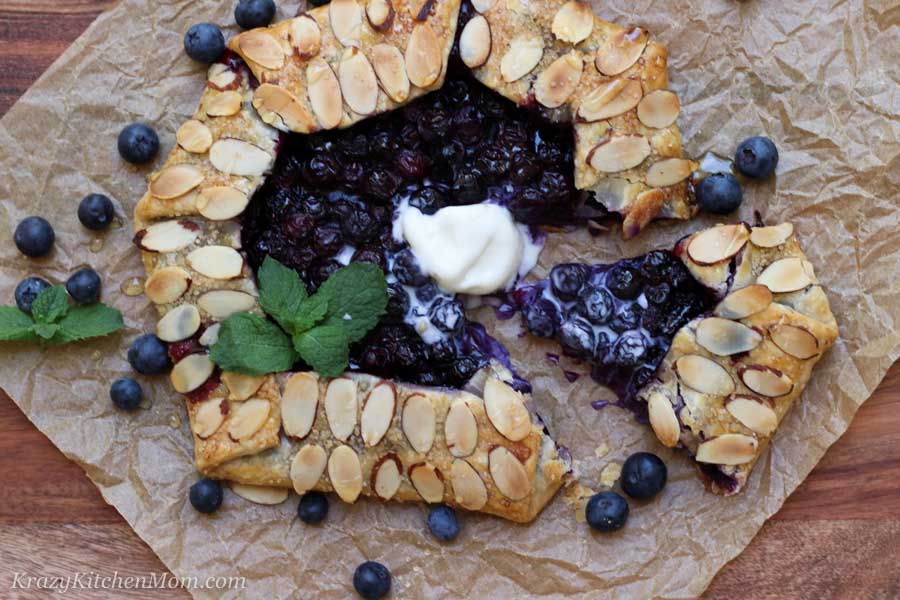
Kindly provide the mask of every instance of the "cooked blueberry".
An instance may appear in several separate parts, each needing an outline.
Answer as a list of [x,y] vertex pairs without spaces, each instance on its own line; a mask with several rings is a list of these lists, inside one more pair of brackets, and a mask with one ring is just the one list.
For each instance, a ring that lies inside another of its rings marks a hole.
[[735,166],[739,172],[748,177],[760,179],[768,177],[774,173],[779,160],[779,156],[776,146],[770,138],[762,136],[756,136],[744,140],[738,147],[735,154]]
[[387,313],[391,316],[402,319],[408,311],[410,306],[409,296],[405,289],[400,284],[392,283],[387,286],[387,294],[388,298]]
[[427,522],[429,529],[434,536],[440,540],[448,542],[453,540],[460,534],[460,527],[456,512],[451,508],[445,505],[438,505],[431,509],[427,518]]
[[155,158],[159,150],[159,139],[155,131],[147,125],[142,123],[134,123],[124,128],[119,134],[117,144],[119,153],[124,160],[133,164],[146,164]]
[[324,185],[336,180],[341,171],[341,167],[337,160],[330,154],[326,153],[321,153],[311,158],[302,168],[302,174],[306,181],[315,185]]
[[326,518],[329,507],[328,498],[323,494],[315,491],[305,493],[300,500],[297,511],[299,519],[305,523],[310,524],[319,524]]
[[433,282],[429,282],[415,289],[414,294],[418,300],[424,303],[428,303],[441,293],[439,287]]
[[424,154],[418,151],[405,149],[401,151],[397,158],[397,167],[401,175],[405,178],[411,180],[418,180],[424,177],[427,171],[428,165],[428,159]]
[[501,123],[500,130],[498,134],[498,140],[507,147],[513,149],[516,147],[523,147],[527,145],[529,141],[529,136],[526,127],[523,123],[515,121],[505,121]]
[[704,178],[696,188],[696,198],[703,209],[709,212],[717,214],[727,214],[732,212],[740,206],[743,196],[740,184],[733,175],[726,173],[714,173]]
[[525,152],[514,153],[511,161],[510,178],[513,182],[519,185],[523,185],[528,183],[538,175],[541,171],[540,166],[534,156]]
[[387,263],[383,253],[379,249],[367,247],[363,247],[356,251],[351,258],[351,262],[364,262],[376,265],[385,271]]
[[242,29],[251,29],[268,26],[272,21],[275,15],[276,7],[273,0],[240,0],[237,5],[234,12],[235,20]]
[[14,233],[14,242],[20,252],[27,256],[35,258],[42,257],[48,254],[52,248],[55,241],[55,233],[51,225],[46,219],[36,216],[29,216],[22,220],[17,226]]
[[643,310],[639,304],[635,303],[623,305],[609,323],[610,328],[619,333],[636,328],[640,322]]
[[617,366],[626,367],[633,367],[639,364],[647,351],[647,343],[643,335],[638,332],[627,332],[618,338],[615,344],[607,356],[608,360]]
[[488,146],[481,152],[476,161],[476,167],[487,176],[493,178],[498,178],[503,176],[508,172],[510,165],[510,159],[509,154],[505,149],[492,146]]
[[463,308],[460,302],[455,300],[438,300],[431,309],[429,317],[431,322],[440,330],[447,333],[456,333],[462,327],[464,319],[464,313]]
[[483,183],[479,174],[473,171],[464,171],[457,174],[453,181],[452,192],[453,201],[457,204],[473,204],[483,200]]
[[407,248],[399,252],[395,256],[392,271],[400,283],[411,286],[420,286],[425,284],[428,280],[427,276],[423,274],[415,257],[411,250]]
[[386,169],[380,168],[375,168],[364,177],[363,189],[368,195],[382,201],[386,201],[390,199],[398,189],[399,182],[396,176]]
[[622,467],[621,476],[621,484],[623,491],[631,497],[638,499],[649,499],[659,493],[667,483],[667,468],[664,462],[657,456],[651,453],[639,452],[629,456]]
[[218,510],[222,504],[223,496],[223,491],[221,483],[215,480],[204,478],[199,480],[190,487],[189,496],[190,503],[197,511],[205,514],[209,514]]
[[606,322],[611,315],[614,308],[614,300],[611,295],[606,289],[592,284],[589,284],[584,287],[579,295],[579,299],[582,313],[587,319],[596,324],[602,324]]
[[649,286],[645,289],[645,296],[650,303],[657,304],[664,304],[669,298],[671,290],[669,285],[666,283],[660,283],[660,284]]
[[546,299],[538,299],[538,300],[526,306],[523,310],[523,315],[526,326],[531,333],[539,337],[550,338],[554,336],[559,326],[560,317],[557,307],[550,301]]
[[385,159],[393,159],[399,149],[399,145],[395,136],[390,131],[379,131],[373,135],[370,145],[371,151],[375,156]]
[[129,349],[127,357],[130,364],[137,372],[147,375],[154,375],[169,371],[171,363],[165,343],[153,334],[144,334],[136,339]]
[[613,532],[622,528],[628,518],[629,508],[627,501],[620,495],[612,491],[603,491],[592,496],[587,503],[585,511],[586,520],[592,529],[605,533]]
[[537,187],[540,193],[554,203],[561,203],[566,201],[571,191],[569,183],[565,176],[560,173],[547,171],[542,175]]
[[592,326],[586,321],[577,317],[563,322],[559,330],[559,340],[564,349],[577,356],[589,357],[594,353],[595,337]]
[[353,584],[356,591],[360,596],[366,600],[378,600],[384,597],[389,593],[391,586],[391,575],[388,569],[380,563],[373,561],[366,561],[356,568],[353,578]]
[[445,194],[436,188],[428,187],[421,190],[410,198],[409,205],[420,210],[423,214],[432,215],[445,206],[447,202],[447,198]]
[[650,252],[644,256],[639,269],[642,276],[647,280],[657,282],[666,280],[667,273],[673,265],[681,263],[671,252],[660,250],[656,250]]
[[563,264],[553,267],[550,273],[550,280],[553,292],[560,298],[564,300],[570,300],[576,297],[587,279],[587,267],[583,265],[571,263],[572,264]]
[[637,270],[627,265],[616,265],[608,272],[607,277],[606,284],[611,293],[620,298],[628,300],[637,298],[641,292],[642,281]]
[[143,392],[139,383],[133,379],[129,378],[122,378],[113,382],[109,391],[110,398],[117,408],[127,411],[131,411],[138,408],[143,398]]
[[99,301],[101,290],[101,279],[97,272],[89,267],[85,267],[77,271],[69,277],[65,285],[67,291],[74,301],[79,304],[91,304]]
[[43,279],[38,277],[29,277],[24,279],[16,286],[14,294],[17,307],[22,311],[27,313],[31,313],[32,304],[38,295],[44,290],[50,287],[50,283]]
[[[632,379],[632,383],[635,389],[640,389],[647,385],[655,375],[656,369],[656,364],[652,367],[647,365],[637,368]],[[645,355],[644,360],[648,362],[651,360]]]
[[344,236],[352,242],[358,243],[366,241],[375,231],[375,221],[371,213],[363,207],[354,207],[341,219],[341,228]]
[[316,250],[321,256],[329,256],[339,251],[344,243],[341,235],[340,226],[336,224],[326,224],[316,227],[313,237],[313,243]]
[[216,25],[209,23],[199,23],[190,27],[184,38],[184,48],[189,57],[196,61],[206,64],[214,63],[221,55],[225,48],[225,41],[221,29]]
[[424,114],[418,124],[418,132],[425,141],[432,142],[445,138],[449,133],[451,125],[451,118],[448,112],[444,109],[440,107],[435,107]]
[[84,227],[93,230],[102,230],[109,226],[113,219],[114,215],[114,206],[111,200],[107,196],[100,194],[89,194],[82,199],[77,210],[77,216]]

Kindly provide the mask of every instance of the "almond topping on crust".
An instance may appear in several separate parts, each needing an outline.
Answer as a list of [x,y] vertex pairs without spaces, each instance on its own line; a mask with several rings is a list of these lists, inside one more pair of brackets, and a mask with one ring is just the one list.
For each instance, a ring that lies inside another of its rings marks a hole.
[[372,470],[371,481],[371,487],[377,497],[386,501],[392,499],[401,485],[402,479],[402,466],[399,459],[395,454],[391,453],[382,457],[375,465]]
[[500,69],[501,75],[504,81],[509,82],[517,81],[529,73],[540,63],[544,49],[544,43],[542,38],[537,36],[518,36],[510,42],[508,50],[501,60]]
[[435,427],[436,419],[433,405],[423,394],[417,393],[408,397],[402,410],[401,421],[401,426],[404,434],[415,451],[423,454],[429,452],[433,444],[435,433]]
[[661,129],[672,125],[676,120],[680,112],[680,103],[677,95],[668,90],[656,90],[646,95],[637,106],[638,119],[647,127]]
[[410,82],[407,75],[405,62],[402,54],[399,49],[389,44],[379,44],[371,48],[372,64],[381,86],[389,97],[396,102],[401,103],[408,99],[410,90]]
[[577,44],[588,38],[593,30],[594,16],[591,8],[588,4],[575,0],[571,0],[563,5],[555,14],[552,23],[551,30],[555,37],[561,41],[573,44]]
[[200,439],[207,439],[216,433],[224,421],[227,413],[227,403],[225,407],[222,405],[228,401],[220,398],[214,398],[201,402],[196,408],[192,425],[192,430]]
[[445,439],[448,449],[453,456],[458,457],[468,456],[475,450],[478,440],[478,431],[477,422],[467,403],[461,399],[457,399],[452,403],[445,419],[444,428]]
[[484,394],[484,404],[486,413],[493,426],[505,437],[511,441],[519,441],[527,437],[531,430],[531,417],[525,405],[523,396],[505,383],[490,377],[485,383]]
[[215,366],[209,358],[207,354],[190,354],[175,364],[170,374],[171,381],[176,391],[183,394],[193,391],[203,385],[212,374],[215,368]]
[[208,87],[221,91],[225,91],[237,89],[240,85],[240,76],[227,65],[222,63],[214,63],[209,67],[207,77],[207,83]]
[[686,355],[677,359],[674,364],[675,370],[680,380],[686,385],[699,392],[713,395],[726,396],[734,392],[735,384],[728,372],[719,364],[707,358],[697,355]]
[[243,213],[249,203],[249,198],[247,194],[235,188],[228,186],[213,186],[201,190],[197,200],[197,209],[202,216],[210,220],[219,221],[231,219]]
[[486,63],[491,51],[492,45],[491,31],[488,21],[482,15],[476,15],[466,23],[460,36],[459,43],[459,49],[460,57],[466,66],[473,69],[480,67]]
[[555,108],[564,104],[575,91],[582,75],[583,63],[580,55],[573,51],[558,58],[549,65],[537,78],[534,85],[535,98],[542,105],[548,108]]
[[314,373],[303,372],[292,375],[286,382],[281,402],[282,424],[285,434],[297,438],[303,438],[308,435],[314,424],[318,407],[319,397],[318,376]]
[[168,304],[176,301],[190,288],[191,279],[187,271],[180,267],[170,266],[158,270],[152,273],[145,283],[144,290],[147,297],[156,304]]
[[191,304],[183,304],[173,309],[164,315],[158,322],[156,327],[157,337],[166,342],[178,342],[189,338],[197,332],[201,324],[201,319],[197,307]]
[[135,236],[135,243],[142,249],[147,251],[165,253],[178,251],[192,244],[200,236],[200,227],[192,221],[180,220],[161,221],[138,232]]
[[356,0],[332,0],[329,5],[329,19],[333,33],[340,43],[344,46],[350,46],[359,47],[362,21],[362,11]]
[[765,285],[754,284],[733,292],[724,298],[715,309],[714,314],[727,319],[742,319],[766,309],[774,299],[770,290]]
[[475,10],[479,13],[483,14],[492,8],[496,4],[497,0],[472,0],[471,4]]
[[819,345],[817,337],[809,331],[803,327],[786,324],[780,324],[769,327],[769,335],[776,346],[787,354],[802,360],[808,359],[818,355],[819,351]]
[[631,169],[640,165],[651,154],[651,148],[648,139],[638,134],[625,135],[608,137],[592,149],[588,155],[587,161],[590,166],[599,171],[606,173],[614,173]]
[[744,384],[752,391],[763,396],[770,397],[778,397],[783,396],[789,393],[793,390],[793,380],[781,371],[765,365],[748,365],[739,368],[739,375]]
[[688,159],[674,158],[670,158],[661,160],[651,165],[647,173],[646,180],[647,184],[653,187],[665,187],[674,185],[686,179],[700,166],[695,162]]
[[221,323],[215,323],[204,330],[198,341],[203,347],[209,347],[215,344],[218,340],[219,331],[221,327]]
[[757,279],[757,283],[767,286],[774,293],[783,293],[797,291],[817,282],[813,269],[812,264],[805,260],[794,257],[778,260],[767,266]]
[[450,474],[450,481],[455,502],[465,509],[477,511],[481,509],[487,504],[488,496],[487,489],[483,481],[475,469],[467,462],[458,458],[452,462]]
[[[266,83],[261,85],[254,91],[253,104],[263,121],[282,131],[311,132],[316,129],[316,121],[312,114],[305,108],[295,96],[283,88],[275,85]],[[301,19],[306,21],[311,19]]]
[[524,466],[515,455],[503,446],[498,446],[489,452],[489,468],[491,476],[498,490],[505,496],[514,501],[523,499],[531,493],[531,486],[529,478]]
[[198,120],[191,119],[185,122],[176,132],[176,142],[185,150],[192,153],[202,154],[208,151],[213,141],[212,134],[208,127]]
[[692,260],[701,265],[711,265],[729,259],[739,253],[745,246],[749,238],[749,230],[744,224],[735,225],[721,225],[703,231],[695,235],[690,241],[687,248],[687,253]]
[[343,111],[342,107],[343,101],[340,85],[337,77],[327,62],[321,58],[314,58],[307,66],[306,72],[307,82],[307,90],[311,107],[322,128],[331,129],[339,125],[343,117]]
[[753,227],[750,239],[753,244],[759,247],[768,248],[778,247],[788,241],[793,234],[794,229],[792,224],[788,222],[773,226],[763,227]]
[[396,404],[396,392],[393,384],[387,381],[382,381],[373,387],[369,392],[365,400],[361,413],[360,421],[361,425],[361,435],[366,446],[371,447],[377,445],[382,439],[389,429],[394,416]]
[[267,69],[276,70],[283,67],[285,54],[278,40],[262,30],[253,30],[241,34],[238,38],[238,45],[244,57]]
[[762,342],[762,336],[754,330],[738,322],[718,317],[710,317],[702,320],[697,326],[696,333],[697,343],[711,353],[721,356],[728,356],[749,351],[757,347]]
[[162,199],[173,199],[184,195],[200,185],[204,181],[204,176],[200,169],[192,165],[186,164],[180,164],[165,168],[153,177],[149,186],[150,193],[155,197]]
[[345,52],[338,69],[338,77],[344,100],[353,111],[361,115],[370,115],[375,111],[378,95],[378,82],[374,70],[368,60],[362,52],[356,48],[348,48]]
[[207,103],[206,110],[207,115],[211,117],[221,117],[232,116],[240,112],[243,104],[243,97],[238,91],[227,91],[216,95]]
[[610,118],[627,112],[634,108],[642,98],[643,89],[639,80],[615,79],[597,87],[586,95],[582,100],[578,110],[578,115],[586,121],[592,122]]
[[292,459],[290,467],[290,476],[294,490],[299,494],[303,494],[315,487],[325,470],[327,463],[327,455],[323,448],[317,445],[308,444],[303,446]]
[[359,457],[353,449],[346,445],[340,445],[332,451],[328,461],[328,473],[332,486],[341,499],[349,504],[355,502],[362,490],[362,472]]
[[366,16],[371,26],[375,31],[382,32],[389,30],[393,22],[394,16],[394,9],[390,0],[368,0],[366,7]]
[[724,434],[700,444],[695,457],[698,462],[726,465],[737,465],[749,463],[755,457],[758,445],[757,439],[741,434]]
[[230,138],[224,138],[214,143],[210,149],[209,160],[217,170],[227,174],[243,176],[257,176],[262,175],[268,171],[274,161],[274,157],[264,150],[250,143],[241,140]]
[[597,69],[605,75],[617,75],[629,69],[641,56],[649,40],[648,32],[640,28],[635,28],[631,30],[623,30],[608,37],[604,44],[597,51],[595,62]]
[[412,84],[425,89],[436,82],[439,78],[443,69],[443,59],[441,43],[437,36],[427,23],[416,23],[408,40],[405,56],[408,77]]
[[233,441],[239,441],[250,437],[256,433],[264,426],[270,415],[271,405],[268,400],[257,398],[252,398],[244,402],[234,404],[229,416],[228,434]]
[[253,503],[264,505],[275,505],[283,503],[288,498],[289,489],[271,486],[265,486],[242,484],[235,482],[230,482],[230,488],[235,494]]
[[437,503],[442,501],[444,496],[444,483],[440,472],[432,465],[428,463],[418,463],[410,467],[409,472],[409,477],[413,486],[422,498],[429,503]]
[[768,436],[774,431],[778,423],[777,415],[767,402],[762,399],[747,395],[735,395],[726,400],[725,407],[732,416],[749,429],[762,436]]
[[680,439],[680,424],[670,401],[666,396],[658,392],[653,392],[649,395],[648,402],[648,413],[651,426],[659,441],[665,446],[671,448],[676,446]]
[[248,399],[256,393],[265,381],[265,376],[249,375],[240,373],[224,371],[221,375],[222,382],[225,384],[229,391],[229,399],[239,401],[243,401]]
[[358,408],[357,387],[355,381],[345,378],[338,378],[331,381],[327,386],[324,401],[325,412],[331,432],[338,441],[346,441],[353,432],[356,426],[358,415]]
[[187,255],[186,262],[192,269],[209,278],[223,280],[230,279],[240,276],[243,266],[243,258],[235,249],[225,246],[205,246],[194,250]]
[[235,313],[240,312],[248,311],[255,307],[256,303],[255,298],[248,293],[232,290],[216,290],[205,293],[197,299],[197,306],[211,317],[218,320],[223,320]]
[[316,20],[308,14],[304,13],[291,21],[289,28],[289,37],[292,45],[301,59],[307,59],[311,58],[319,53],[321,46],[321,30]]

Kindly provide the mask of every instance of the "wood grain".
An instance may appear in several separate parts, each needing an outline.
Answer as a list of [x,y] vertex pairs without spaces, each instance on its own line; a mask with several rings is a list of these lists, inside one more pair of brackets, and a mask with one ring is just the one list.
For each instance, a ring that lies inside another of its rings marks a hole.
[[[722,570],[704,597],[709,598],[829,598],[850,600],[900,597],[900,442],[900,366],[895,365],[875,394],[862,408],[847,434],[830,449],[821,463],[742,555]],[[52,598],[50,592],[10,591],[14,572],[66,574],[78,571],[137,575],[165,572],[165,567],[99,493],[80,468],[66,459],[24,416],[5,394],[0,391],[0,467],[8,484],[0,487],[0,596],[6,598]],[[1,116],[102,10],[116,3],[111,0],[0,0],[0,112]],[[128,592],[130,598],[189,598],[184,590],[141,590]],[[109,592],[80,590],[73,597],[89,599],[110,597]]]

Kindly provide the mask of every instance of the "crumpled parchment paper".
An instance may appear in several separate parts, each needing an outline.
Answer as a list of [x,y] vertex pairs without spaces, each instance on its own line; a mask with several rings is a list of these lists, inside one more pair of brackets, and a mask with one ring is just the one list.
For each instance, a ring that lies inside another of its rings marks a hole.
[[[662,449],[648,430],[619,408],[591,409],[590,401],[612,396],[583,376],[570,385],[544,356],[552,347],[518,335],[518,322],[504,322],[497,331],[536,390],[535,402],[556,438],[571,449],[584,484],[596,488],[631,451],[652,450],[668,462],[671,482],[658,500],[633,504],[628,526],[615,536],[594,536],[561,494],[530,527],[494,518],[465,514],[462,538],[445,546],[425,533],[425,507],[362,501],[351,507],[333,499],[327,525],[306,528],[295,518],[296,498],[276,507],[256,506],[228,492],[223,508],[212,518],[197,514],[185,499],[195,476],[184,408],[165,377],[142,378],[149,405],[132,416],[115,411],[106,395],[110,381],[131,374],[124,355],[132,338],[153,328],[157,317],[144,296],[125,296],[119,286],[144,272],[131,241],[130,215],[150,170],[127,167],[117,156],[115,138],[122,126],[137,119],[153,123],[163,139],[160,163],[174,143],[174,130],[193,112],[205,82],[202,70],[181,51],[183,33],[193,22],[210,21],[233,28],[232,2],[124,0],[90,27],[0,121],[0,300],[10,304],[16,282],[34,273],[58,282],[86,262],[104,275],[104,300],[124,311],[127,330],[97,342],[43,350],[27,345],[2,345],[0,384],[27,415],[67,456],[82,466],[104,495],[177,576],[246,576],[244,591],[193,591],[197,597],[349,597],[353,568],[366,558],[382,561],[394,572],[394,597],[691,597],[701,593],[719,569],[742,550],[844,430],[900,352],[900,240],[897,65],[900,61],[895,6],[888,0],[839,0],[830,3],[757,0],[614,0],[593,3],[607,20],[644,25],[669,46],[670,82],[685,107],[679,120],[687,152],[696,157],[711,150],[728,157],[742,138],[763,132],[777,141],[781,154],[777,179],[746,187],[740,217],[749,220],[757,209],[768,223],[792,220],[827,292],[841,328],[841,339],[819,365],[803,397],[787,417],[742,495],[725,499],[705,493],[683,454]],[[652,225],[638,239],[624,244],[616,231],[593,239],[584,232],[552,236],[536,275],[543,276],[551,264],[568,260],[602,261],[667,246],[685,234],[716,222],[708,219]],[[27,214],[45,215],[57,229],[56,249],[50,257],[32,262],[17,254],[11,239],[14,225]],[[89,192],[103,192],[116,200],[122,225],[98,237],[81,227],[74,213],[79,199]],[[278,19],[294,15],[298,3],[280,1]],[[493,324],[489,310],[477,315]]]

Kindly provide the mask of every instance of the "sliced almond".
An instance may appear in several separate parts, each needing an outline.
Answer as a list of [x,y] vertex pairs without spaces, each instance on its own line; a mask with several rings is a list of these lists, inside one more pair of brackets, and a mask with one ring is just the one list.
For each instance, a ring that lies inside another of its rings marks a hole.
[[230,138],[224,138],[214,143],[210,150],[209,157],[210,161],[217,170],[227,174],[243,176],[258,176],[268,172],[274,160],[273,156],[264,150],[250,143],[241,140]]
[[201,320],[199,311],[196,306],[189,304],[184,304],[174,308],[163,316],[159,321],[156,328],[157,337],[166,342],[177,342],[190,338],[198,331],[201,324]]
[[321,30],[316,20],[308,14],[304,13],[291,21],[289,28],[289,38],[292,45],[295,49],[299,58],[304,59],[308,59],[317,55],[321,48]]
[[301,447],[291,461],[290,470],[290,476],[294,490],[299,494],[303,494],[315,487],[324,473],[327,463],[327,456],[325,451],[320,445],[308,444]]
[[197,200],[197,210],[205,218],[216,221],[221,221],[231,219],[243,213],[249,203],[249,198],[247,194],[235,188],[228,186],[213,186],[201,190]]
[[319,395],[318,378],[316,374],[304,372],[292,375],[286,383],[281,403],[282,423],[285,432],[288,436],[304,439],[310,432],[315,421],[318,407]]
[[409,477],[413,486],[422,498],[429,503],[437,503],[442,501],[444,496],[444,483],[440,472],[432,465],[428,463],[418,463],[410,467],[409,472]]
[[629,69],[641,56],[649,40],[648,32],[640,28],[635,28],[631,30],[622,30],[608,37],[598,50],[596,56],[595,63],[598,70],[605,75],[617,75]]
[[727,260],[739,253],[745,246],[749,238],[749,229],[741,223],[735,225],[720,225],[703,231],[693,236],[688,245],[687,252],[690,258],[695,262],[701,265],[710,265]]
[[240,85],[241,80],[237,72],[231,69],[228,65],[221,63],[214,63],[209,67],[207,77],[208,78],[207,85],[211,88],[221,91],[225,91],[237,89]]
[[788,241],[793,234],[794,228],[791,223],[783,223],[778,225],[765,227],[753,227],[750,239],[753,244],[759,247],[768,248],[778,247]]
[[429,452],[433,444],[435,433],[435,426],[436,420],[434,408],[431,402],[422,394],[417,393],[407,398],[402,411],[401,420],[401,427],[408,441],[415,451],[423,454]]
[[587,160],[591,167],[605,173],[614,173],[631,169],[640,165],[651,154],[651,149],[648,139],[638,134],[625,135],[608,137],[592,149],[588,155]]
[[226,400],[219,398],[214,398],[198,403],[192,423],[192,430],[200,439],[207,439],[216,433],[221,426],[225,419],[228,409]]
[[352,434],[357,424],[358,412],[358,396],[356,383],[352,380],[345,378],[338,378],[331,381],[327,386],[324,401],[325,412],[331,432],[338,441],[346,441]]
[[232,116],[240,112],[243,104],[243,99],[242,94],[236,91],[226,91],[216,95],[206,104],[206,112],[209,117],[219,117]]
[[489,468],[491,476],[497,488],[503,495],[512,500],[520,500],[528,496],[532,490],[529,478],[524,466],[515,455],[503,446],[498,446],[489,452]]
[[225,246],[214,246],[199,247],[186,256],[186,263],[194,270],[208,278],[224,280],[240,276],[243,266],[243,258],[235,249]]
[[432,28],[426,23],[416,23],[408,40],[405,56],[406,67],[409,80],[415,85],[421,88],[426,88],[436,82],[439,78],[443,69],[443,61],[442,44]]
[[672,125],[676,120],[680,112],[680,103],[676,94],[668,90],[656,90],[646,95],[637,106],[637,114],[640,121],[647,127],[661,129]]
[[787,354],[799,359],[803,360],[811,358],[819,354],[819,343],[817,337],[809,331],[803,327],[786,324],[779,324],[769,328],[769,335],[776,346]]
[[445,419],[444,427],[445,441],[451,454],[456,457],[463,457],[472,454],[477,446],[478,438],[478,431],[477,422],[474,415],[466,402],[460,398],[452,403]]
[[396,454],[391,453],[382,457],[373,467],[372,472],[370,485],[376,496],[385,501],[392,499],[398,490],[402,482],[402,466],[400,461]]
[[382,32],[387,31],[391,27],[394,17],[394,9],[390,0],[368,0],[366,6],[366,16],[372,28],[376,31]]
[[259,431],[266,423],[270,415],[271,405],[268,400],[257,398],[252,398],[244,402],[234,404],[228,419],[228,434],[232,440],[239,441],[250,437]]
[[321,58],[314,58],[307,66],[306,72],[307,82],[307,90],[311,107],[322,129],[332,129],[339,125],[343,117],[343,111],[342,107],[343,101],[340,85],[337,77],[327,62]]
[[583,67],[583,62],[579,53],[573,51],[558,58],[549,65],[537,78],[534,85],[535,98],[543,106],[549,108],[557,108],[566,102],[575,91],[581,78]]
[[191,354],[181,359],[172,369],[170,376],[171,381],[176,391],[183,394],[189,393],[204,384],[213,373],[215,366],[206,353],[201,354]]
[[223,320],[235,313],[248,311],[256,306],[256,301],[254,297],[247,293],[233,290],[215,290],[206,293],[198,298],[197,304],[200,309],[205,312],[211,317],[218,320]]
[[757,347],[762,342],[762,336],[753,329],[738,322],[718,317],[709,317],[699,322],[696,331],[696,340],[698,344],[710,352],[719,356],[729,356],[749,351]]
[[496,4],[497,0],[472,0],[471,3],[474,9],[479,13],[484,14],[489,10]]
[[239,401],[243,401],[248,399],[256,393],[265,381],[265,375],[251,375],[233,372],[225,371],[221,374],[222,381],[229,390],[229,399]]
[[623,114],[631,110],[638,104],[642,97],[643,89],[640,81],[624,79],[614,79],[597,87],[583,97],[577,114],[586,121],[591,122],[607,119]]
[[242,484],[233,481],[230,485],[232,491],[237,495],[253,503],[264,505],[275,505],[283,503],[289,497],[289,490],[285,488],[266,486]]
[[178,251],[192,244],[199,236],[201,232],[200,228],[195,222],[184,220],[170,220],[157,223],[137,232],[134,239],[135,243],[142,249],[147,251],[165,253]]
[[490,26],[486,18],[480,15],[476,15],[466,23],[460,35],[459,44],[460,57],[466,66],[473,69],[480,67],[486,63],[491,52],[492,42]]
[[381,86],[389,97],[396,102],[401,103],[408,99],[410,90],[410,83],[406,70],[405,60],[399,49],[389,44],[379,44],[371,48],[372,64]]
[[476,511],[481,509],[487,504],[488,496],[487,488],[476,470],[467,462],[458,458],[452,462],[450,474],[450,482],[455,502],[460,506],[466,509]]
[[485,383],[484,394],[484,404],[486,413],[493,426],[505,437],[512,441],[519,441],[527,437],[531,430],[531,417],[525,405],[523,396],[505,383],[490,377]]
[[510,42],[507,52],[501,60],[500,67],[501,75],[504,81],[509,82],[517,81],[529,73],[540,63],[544,50],[543,37],[523,35],[515,38]]
[[173,199],[184,195],[200,185],[204,179],[204,175],[197,166],[186,164],[181,164],[168,167],[156,174],[152,179],[149,186],[149,190],[152,195],[161,199]]
[[719,364],[709,359],[699,355],[685,355],[676,360],[674,366],[679,379],[686,385],[699,392],[721,396],[726,396],[734,392],[735,384],[728,372]]
[[688,178],[698,167],[697,163],[688,159],[674,158],[670,158],[661,160],[651,165],[647,172],[646,181],[647,184],[654,187],[665,187],[674,185]]
[[735,465],[746,464],[754,459],[759,444],[755,438],[740,434],[724,434],[699,444],[695,458],[699,462],[724,465]]
[[329,20],[333,33],[340,43],[345,46],[350,46],[359,47],[362,21],[362,11],[356,0],[332,0],[329,5]]
[[389,429],[394,416],[396,404],[396,393],[394,385],[387,381],[382,381],[373,387],[369,392],[365,400],[361,413],[360,421],[361,435],[366,446],[371,447],[377,445],[382,439]]
[[781,371],[765,365],[748,365],[739,368],[739,375],[744,384],[752,391],[763,396],[770,397],[778,397],[783,396],[789,393],[793,390],[793,380]]
[[212,133],[206,125],[197,120],[192,119],[185,122],[176,132],[176,141],[183,149],[189,152],[201,154],[207,152],[212,144],[213,140]]
[[338,76],[344,100],[353,111],[361,115],[370,115],[375,111],[378,95],[378,83],[374,69],[364,54],[356,48],[349,48],[345,52],[338,69]]
[[209,347],[215,344],[218,340],[219,331],[221,327],[221,323],[215,323],[204,330],[198,341],[202,346]]
[[726,400],[725,407],[732,416],[749,429],[762,436],[768,436],[774,431],[778,423],[777,415],[767,402],[762,399],[747,395],[735,395]]
[[254,62],[265,68],[274,70],[282,68],[286,54],[278,41],[263,29],[249,31],[238,36],[238,45],[244,58]]
[[316,121],[313,115],[300,102],[295,96],[283,88],[275,85],[266,83],[261,85],[254,91],[253,104],[263,121],[282,131],[288,132],[292,131],[306,133],[314,131],[316,126]]
[[778,260],[767,266],[757,279],[757,283],[767,286],[774,293],[783,293],[797,291],[817,282],[811,263],[796,257],[791,257]]
[[577,44],[588,38],[593,30],[594,16],[591,8],[587,3],[571,0],[563,5],[555,14],[552,23],[551,30],[555,37],[561,41],[573,44]]
[[668,398],[664,395],[658,392],[653,392],[649,395],[648,402],[648,413],[650,424],[659,441],[666,447],[675,447],[680,440],[680,424],[673,407]]
[[328,461],[328,472],[332,487],[342,500],[348,503],[355,502],[362,490],[362,471],[359,457],[353,449],[346,445],[340,445],[332,451]]
[[714,313],[718,316],[729,319],[742,319],[766,309],[772,302],[773,296],[770,290],[764,285],[754,284],[733,292],[724,298],[715,309]]
[[189,273],[180,267],[172,266],[162,268],[152,273],[145,283],[144,290],[147,297],[156,304],[168,304],[176,301],[190,288],[191,280]]

